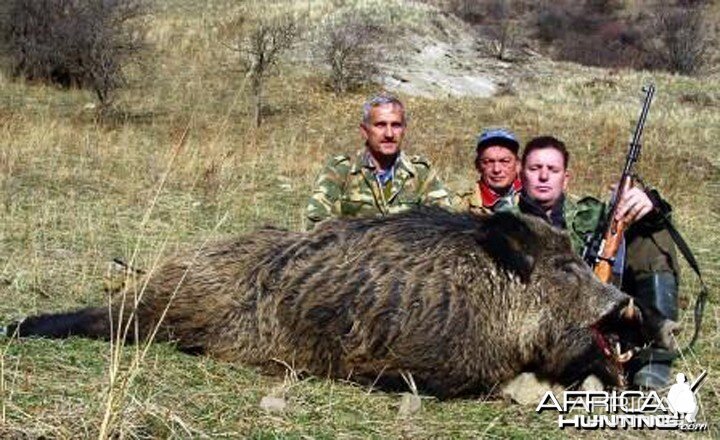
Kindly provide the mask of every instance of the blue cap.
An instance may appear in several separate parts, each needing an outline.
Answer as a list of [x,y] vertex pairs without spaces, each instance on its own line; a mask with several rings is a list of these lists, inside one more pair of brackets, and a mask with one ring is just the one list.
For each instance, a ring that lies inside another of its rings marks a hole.
[[508,130],[504,129],[486,129],[478,137],[476,150],[478,154],[480,153],[486,148],[490,146],[502,146],[507,148],[515,154],[519,152],[520,145],[514,134]]

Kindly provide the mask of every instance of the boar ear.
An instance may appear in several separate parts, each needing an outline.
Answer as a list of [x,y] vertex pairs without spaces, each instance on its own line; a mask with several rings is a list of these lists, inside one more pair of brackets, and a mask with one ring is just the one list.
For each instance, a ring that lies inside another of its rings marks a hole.
[[510,213],[502,212],[491,215],[485,218],[477,236],[478,243],[493,261],[502,268],[518,275],[523,282],[527,282],[533,270],[541,249],[541,244],[538,236],[523,218]]

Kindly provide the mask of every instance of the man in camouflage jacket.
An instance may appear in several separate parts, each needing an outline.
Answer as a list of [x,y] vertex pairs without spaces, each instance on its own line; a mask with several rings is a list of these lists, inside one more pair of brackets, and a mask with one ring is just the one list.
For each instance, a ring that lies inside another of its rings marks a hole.
[[398,99],[389,95],[379,95],[368,101],[363,108],[363,120],[360,126],[361,134],[365,142],[365,148],[353,156],[343,154],[332,157],[318,176],[306,210],[311,226],[322,220],[333,217],[379,216],[405,211],[422,204],[431,204],[449,207],[448,193],[427,160],[419,156],[408,156],[400,149],[406,126],[404,106]]

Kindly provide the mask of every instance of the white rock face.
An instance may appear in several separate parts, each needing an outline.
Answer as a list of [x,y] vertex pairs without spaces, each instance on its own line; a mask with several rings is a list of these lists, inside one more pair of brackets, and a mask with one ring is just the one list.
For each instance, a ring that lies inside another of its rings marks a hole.
[[396,61],[383,65],[383,70],[387,74],[378,80],[389,90],[417,96],[431,97],[490,97],[497,93],[498,87],[494,78],[484,70],[488,67],[483,65],[483,61],[490,63],[490,61],[481,59],[476,49],[472,47],[473,42],[470,38],[449,43],[428,39],[414,38],[407,43],[412,47]]

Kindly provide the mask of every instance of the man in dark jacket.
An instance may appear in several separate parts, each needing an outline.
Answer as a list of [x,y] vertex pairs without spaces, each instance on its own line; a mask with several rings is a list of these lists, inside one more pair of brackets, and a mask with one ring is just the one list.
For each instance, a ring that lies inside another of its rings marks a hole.
[[[616,264],[621,270],[613,270],[622,274],[622,289],[632,295],[646,307],[653,307],[668,319],[678,320],[677,296],[678,286],[678,269],[674,244],[660,217],[662,215],[645,192],[635,186],[625,192],[618,205],[616,219],[625,221],[629,226],[624,235],[626,247],[616,260]],[[574,249],[580,253],[588,236],[594,232],[605,210],[604,203],[591,197],[579,199],[566,195],[570,175],[568,171],[569,154],[563,142],[553,137],[545,136],[533,139],[525,147],[521,161],[521,176],[523,187],[517,207],[523,213],[539,216],[555,226],[569,231]],[[649,361],[635,367],[633,383],[638,386],[656,389],[667,385],[670,377],[671,358],[668,353],[658,349],[652,349]]]

